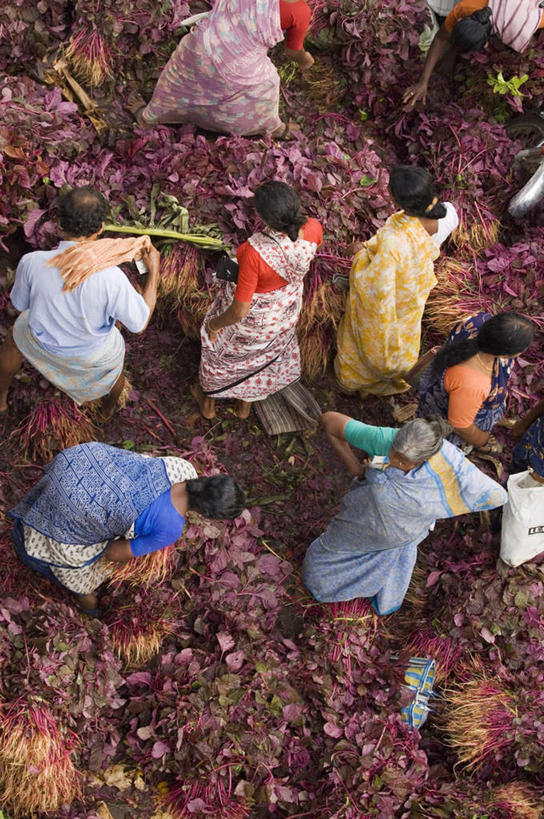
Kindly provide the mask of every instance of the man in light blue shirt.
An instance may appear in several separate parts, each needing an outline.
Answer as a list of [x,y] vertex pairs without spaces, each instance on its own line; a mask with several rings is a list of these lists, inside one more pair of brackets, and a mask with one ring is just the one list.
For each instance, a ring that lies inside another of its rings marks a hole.
[[96,239],[101,234],[108,207],[106,199],[91,186],[73,189],[59,199],[59,222],[65,237],[56,250],[31,252],[22,257],[17,267],[15,282],[10,295],[14,307],[22,312],[0,348],[0,413],[7,411],[7,393],[12,379],[25,358],[50,381],[80,404],[102,398],[101,412],[105,419],[112,416],[125,383],[123,371],[125,342],[116,326],[117,320],[132,333],[141,333],[146,327],[156,304],[160,257],[157,250],[144,251],[143,260],[149,270],[148,282],[140,296],[119,267],[109,267],[90,275],[71,291],[64,288],[64,280],[58,268],[48,265],[49,260],[76,242]]

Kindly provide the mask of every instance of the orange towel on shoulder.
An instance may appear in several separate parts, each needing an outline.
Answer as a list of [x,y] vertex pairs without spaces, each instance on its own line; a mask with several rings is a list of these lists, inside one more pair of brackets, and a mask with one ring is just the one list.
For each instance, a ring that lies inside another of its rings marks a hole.
[[99,271],[142,257],[142,251],[151,249],[151,241],[148,235],[135,238],[112,239],[106,238],[78,242],[50,259],[47,264],[58,268],[64,280],[64,290],[72,291],[90,276]]

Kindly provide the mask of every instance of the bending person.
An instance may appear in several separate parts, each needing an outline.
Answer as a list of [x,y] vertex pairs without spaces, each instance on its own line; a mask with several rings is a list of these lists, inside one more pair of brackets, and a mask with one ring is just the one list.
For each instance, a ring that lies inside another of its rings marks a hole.
[[304,278],[322,240],[322,229],[320,223],[303,215],[296,192],[283,182],[267,182],[255,191],[255,207],[266,228],[252,235],[237,251],[239,268],[237,284],[216,280],[216,295],[201,328],[202,345],[199,380],[191,389],[203,416],[209,419],[215,416],[215,398],[238,398],[237,414],[241,418],[248,418],[252,402],[264,399],[298,380],[301,375],[300,353],[296,333],[296,327],[302,305]]
[[[25,359],[49,381],[80,404],[102,399],[102,421],[112,416],[125,384],[124,369],[125,341],[116,326],[117,320],[133,333],[141,333],[147,326],[156,304],[160,257],[147,236],[136,239],[98,239],[109,207],[104,197],[90,186],[73,189],[60,198],[58,209],[59,220],[65,239],[53,251],[35,251],[23,256],[17,267],[15,282],[10,295],[14,307],[21,312],[0,349],[0,413],[7,411],[7,395],[11,381]],[[141,296],[117,264],[134,258],[142,258],[149,269],[148,281]]]
[[[502,506],[507,498],[505,490],[466,459],[462,452],[443,438],[450,427],[440,419],[432,421],[416,419],[400,429],[370,426],[333,411],[323,416],[323,423],[331,439],[336,441],[336,450],[352,475],[358,475],[342,500],[340,512],[333,518],[326,531],[310,545],[303,563],[303,582],[319,602],[340,602],[362,597],[370,598],[372,607],[380,615],[390,614],[401,606],[409,584],[417,555],[417,548],[434,526],[436,520]],[[367,465],[363,476],[355,454],[348,455],[349,444],[371,456],[387,456],[380,463]]]
[[534,339],[535,325],[529,318],[514,312],[500,313],[493,317],[483,311],[465,321],[458,324],[452,332],[430,366],[423,372],[419,385],[420,400],[417,415],[424,417],[439,415],[447,419],[454,429],[448,440],[460,446],[466,444],[483,452],[498,451],[498,445],[491,433],[492,428],[503,416],[505,412],[510,374],[515,358],[529,347]]
[[227,134],[248,135],[269,132],[275,137],[287,135],[288,128],[279,117],[279,98],[280,78],[266,52],[283,39],[282,29],[287,31],[286,53],[304,71],[315,61],[303,47],[304,36],[309,25],[311,13],[308,5],[302,0],[217,0],[212,11],[183,38],[161,74],[149,104],[132,110],[140,127],[147,127],[162,123],[192,123],[204,129]]
[[153,458],[95,442],[72,447],[58,454],[46,468],[44,476],[10,514],[15,521],[12,533],[14,547],[22,562],[75,595],[79,608],[89,614],[99,615],[97,588],[111,576],[111,563],[124,563],[172,544],[180,538],[188,511],[193,509],[209,519],[233,519],[245,508],[245,494],[231,477],[223,475],[199,478],[192,464],[178,457]]
[[528,47],[532,37],[538,29],[544,28],[544,10],[539,0],[460,0],[450,12],[436,34],[428,51],[421,77],[414,85],[407,89],[403,97],[406,111],[411,111],[420,99],[425,105],[430,78],[437,64],[450,48],[462,53],[468,53],[482,50],[486,45],[491,34],[495,33],[505,44],[517,52],[522,52]]
[[340,322],[337,337],[337,355],[334,364],[337,379],[343,390],[363,394],[390,395],[410,389],[403,377],[416,363],[419,354],[422,316],[429,292],[437,284],[432,263],[440,254],[440,246],[459,222],[453,204],[440,202],[431,177],[424,169],[415,166],[401,165],[392,169],[389,188],[394,204],[403,209],[389,217],[384,226],[369,241],[352,246],[354,253],[349,279],[349,289],[345,313]]

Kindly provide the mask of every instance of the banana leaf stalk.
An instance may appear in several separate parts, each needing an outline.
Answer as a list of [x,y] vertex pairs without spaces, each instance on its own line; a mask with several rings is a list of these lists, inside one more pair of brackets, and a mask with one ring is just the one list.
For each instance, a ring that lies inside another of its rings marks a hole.
[[125,224],[121,225],[111,224],[107,224],[103,226],[105,232],[115,232],[138,235],[147,235],[162,238],[188,242],[207,249],[218,250],[223,248],[223,243],[221,240],[208,236],[196,234],[185,234],[177,231],[152,227],[139,227]]

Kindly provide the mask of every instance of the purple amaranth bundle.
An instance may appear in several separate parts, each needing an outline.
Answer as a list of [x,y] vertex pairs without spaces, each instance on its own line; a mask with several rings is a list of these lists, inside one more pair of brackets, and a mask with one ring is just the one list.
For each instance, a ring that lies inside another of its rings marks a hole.
[[171,297],[176,304],[181,304],[188,298],[197,294],[201,295],[206,300],[200,275],[200,260],[199,251],[192,245],[178,242],[169,246],[161,255],[161,262],[159,288],[162,295]]
[[82,81],[92,86],[100,86],[113,76],[111,49],[104,40],[101,34],[91,22],[86,22],[72,34],[63,52],[66,60],[76,76]]
[[85,413],[80,410],[74,401],[63,396],[62,398],[54,397],[45,399],[27,415],[20,427],[12,433],[12,437],[20,441],[22,450],[25,456],[40,463],[44,463],[51,459],[56,452],[81,443],[94,440],[95,436],[95,429],[91,421]]
[[128,604],[116,607],[114,614],[108,624],[108,635],[113,651],[124,663],[126,668],[137,668],[146,664],[159,652],[164,638],[176,632],[179,613],[179,605],[175,594],[165,607],[164,601],[156,600],[150,595],[140,594],[135,595],[133,600]]
[[512,755],[518,717],[518,699],[510,686],[503,680],[478,669],[469,677],[469,669],[466,669],[465,679],[457,683],[443,693],[445,704],[444,725],[449,744],[456,752],[459,762],[469,769],[476,770],[488,762],[498,767],[505,758]]
[[164,798],[164,802],[172,816],[176,819],[191,819],[194,815],[199,813],[219,816],[223,819],[245,819],[251,815],[246,806],[237,799],[232,792],[231,784],[226,786],[216,776],[214,781],[177,781]]
[[0,791],[2,803],[16,819],[24,819],[38,812],[57,812],[63,803],[70,803],[79,796],[81,788],[81,777],[75,766],[72,758],[78,744],[77,736],[60,725],[44,702],[31,698],[22,697],[11,703],[1,703],[0,708]]
[[124,563],[117,564],[112,562],[108,564],[109,576],[109,581],[115,588],[125,584],[134,587],[142,586],[149,587],[162,583],[172,575],[176,562],[176,545],[172,544],[156,551],[133,559]]
[[424,657],[435,660],[436,666],[435,680],[437,684],[443,683],[450,677],[463,653],[462,649],[454,641],[451,637],[438,635],[432,628],[414,631],[408,638],[405,650],[412,656]]

